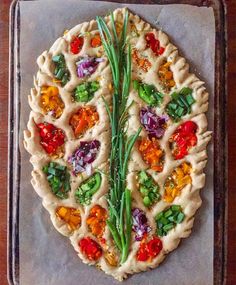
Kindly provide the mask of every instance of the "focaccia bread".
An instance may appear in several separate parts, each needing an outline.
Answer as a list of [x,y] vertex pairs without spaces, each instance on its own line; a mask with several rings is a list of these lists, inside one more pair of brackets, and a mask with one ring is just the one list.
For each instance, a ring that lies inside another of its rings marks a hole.
[[177,247],[181,239],[190,236],[196,211],[202,203],[199,192],[205,183],[204,169],[207,161],[206,147],[211,137],[211,132],[207,130],[207,120],[205,114],[208,108],[208,95],[203,82],[190,72],[186,59],[180,56],[177,47],[170,43],[168,36],[163,32],[152,27],[138,16],[134,15],[124,8],[115,10],[111,15],[77,25],[58,39],[48,51],[44,51],[37,60],[39,69],[34,80],[34,85],[28,98],[31,109],[27,129],[24,133],[24,146],[31,155],[32,170],[32,184],[50,215],[52,223],[59,232],[70,239],[72,245],[84,263],[95,265],[106,273],[121,281],[131,274],[157,267],[162,262],[166,255]]

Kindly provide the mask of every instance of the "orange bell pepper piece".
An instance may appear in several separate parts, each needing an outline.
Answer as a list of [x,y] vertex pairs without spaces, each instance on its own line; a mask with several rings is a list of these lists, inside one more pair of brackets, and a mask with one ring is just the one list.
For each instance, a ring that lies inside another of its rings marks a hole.
[[92,38],[90,43],[93,48],[95,48],[101,46],[102,42],[100,36],[101,35],[96,34],[98,35],[96,35]]

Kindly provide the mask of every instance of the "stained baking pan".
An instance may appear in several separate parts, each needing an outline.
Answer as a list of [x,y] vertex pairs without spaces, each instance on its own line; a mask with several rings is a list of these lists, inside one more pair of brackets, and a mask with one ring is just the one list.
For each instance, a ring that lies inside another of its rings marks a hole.
[[[214,170],[214,284],[221,285],[226,283],[226,259],[227,239],[226,235],[227,225],[227,131],[226,125],[227,99],[226,76],[227,72],[226,51],[227,43],[225,21],[226,9],[224,1],[216,0],[209,1],[193,0],[184,0],[180,1],[174,0],[144,1],[133,1],[131,0],[126,3],[139,4],[188,4],[198,6],[213,7],[215,16],[216,37],[215,46],[216,50],[215,59],[215,81],[214,104]],[[19,62],[19,46],[20,24],[20,16],[19,1],[13,1],[10,13],[10,61],[9,70],[10,74],[9,81],[9,138],[8,191],[8,279],[10,284],[19,284],[19,208],[20,186],[19,182],[21,165],[21,158],[19,148],[20,100],[19,92],[21,77]],[[110,2],[120,2],[116,0]],[[127,1],[119,1],[124,3]]]

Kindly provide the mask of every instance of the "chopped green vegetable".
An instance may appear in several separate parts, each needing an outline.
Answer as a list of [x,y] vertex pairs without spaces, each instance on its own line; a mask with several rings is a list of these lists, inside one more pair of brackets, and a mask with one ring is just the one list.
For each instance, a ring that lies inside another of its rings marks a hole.
[[164,217],[161,217],[159,221],[162,225],[166,225],[168,223],[168,219]]
[[186,96],[186,100],[188,104],[188,105],[192,105],[195,101],[191,94],[190,94]]
[[182,88],[178,93],[176,92],[172,93],[171,96],[172,100],[167,104],[166,110],[169,116],[173,118],[176,122],[177,121],[182,117],[191,112],[191,107],[194,102],[195,104],[195,100],[192,95],[193,90],[189,88],[185,87],[186,88]]
[[163,236],[164,235],[162,229],[158,229],[157,232],[158,237],[159,236]]
[[54,75],[56,79],[61,81],[61,85],[63,86],[68,82],[70,78],[70,74],[68,68],[67,70],[65,59],[63,54],[59,54],[59,55],[54,56],[53,55],[52,60],[54,63],[55,64]]
[[167,219],[169,217],[173,214],[171,209],[170,209],[166,211],[164,215]]
[[61,170],[62,170],[62,171],[66,169],[66,166],[62,165],[59,165],[59,164],[55,166],[56,169]]
[[157,224],[157,235],[162,236],[163,236],[167,235],[168,231],[169,231],[174,228],[177,224],[179,224],[184,221],[185,215],[182,211],[181,206],[177,205],[172,205],[171,207],[161,212],[156,215],[155,220]]
[[172,211],[177,212],[181,210],[181,206],[177,205],[172,205],[171,208]]
[[143,199],[143,202],[146,207],[150,207],[152,203],[151,199],[147,196],[146,195]]
[[182,213],[180,212],[177,217],[177,221],[176,221],[178,224],[182,222],[183,221],[185,217],[184,213]]
[[140,191],[142,198],[143,196],[143,202],[146,207],[150,207],[160,199],[159,188],[159,184],[158,186],[150,175],[148,175],[146,171],[142,171],[138,173],[139,191]]
[[150,106],[154,107],[158,106],[162,103],[164,95],[158,91],[156,89],[154,85],[151,85],[139,82],[136,80],[134,80],[133,83],[133,87],[137,92],[138,90],[138,94],[141,99]]
[[181,89],[180,94],[186,96],[190,94],[192,94],[193,89],[192,91],[192,89],[188,87],[185,87]]
[[163,230],[164,232],[168,232],[170,230],[174,227],[174,224],[172,223],[170,223],[168,224],[164,226],[163,225]]
[[140,189],[139,189],[142,195],[143,196],[147,196],[149,192],[149,190],[144,186],[140,186]]
[[88,205],[91,203],[92,197],[98,190],[100,188],[102,179],[101,176],[102,175],[98,172],[97,172],[94,174],[81,184],[77,190],[76,189],[75,195],[76,201],[83,205]]
[[58,163],[50,162],[50,163],[42,168],[43,172],[47,175],[47,179],[54,195],[58,197],[60,199],[67,199],[68,197],[68,193],[70,190],[70,175],[68,171],[67,172],[67,167],[59,164]]
[[59,55],[53,56],[52,60],[54,61],[52,62],[58,63],[63,61],[64,60],[64,56],[61,54]]
[[87,102],[91,100],[94,96],[94,94],[100,87],[100,86],[99,82],[95,81],[91,81],[93,82],[86,82],[79,85],[76,88],[73,96],[74,96],[75,101],[80,102]]
[[163,214],[165,213],[161,212],[158,214],[157,215],[155,219],[156,221],[159,220],[161,220],[159,219],[165,215]]

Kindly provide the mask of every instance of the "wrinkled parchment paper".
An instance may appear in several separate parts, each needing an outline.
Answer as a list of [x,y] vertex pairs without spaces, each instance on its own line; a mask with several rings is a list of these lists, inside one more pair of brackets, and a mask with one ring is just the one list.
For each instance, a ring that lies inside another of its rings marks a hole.
[[[41,204],[40,200],[30,183],[32,166],[29,162],[29,156],[23,148],[21,143],[20,216],[20,230],[19,234],[20,244],[20,285],[115,285],[119,282],[92,267],[83,264],[77,256],[68,239],[60,235],[53,227],[48,214]],[[97,15],[105,15],[108,11],[126,5],[103,2],[68,0],[20,1],[20,67],[21,83],[20,87],[21,105],[21,142],[22,140],[22,130],[26,128],[30,109],[27,103],[27,96],[33,84],[33,75],[37,70],[36,59],[44,50],[49,48],[65,29],[69,29],[79,23],[93,19]],[[204,80],[210,94],[210,105],[208,113],[209,129],[213,131],[214,63],[215,31],[213,10],[209,8],[202,8],[186,5],[127,5],[133,12],[138,14],[154,26],[161,27],[170,37],[172,42],[177,45],[182,55],[186,57],[191,66],[191,70]],[[181,246],[167,257],[164,263],[158,268],[149,272],[136,274],[123,283],[129,285],[208,285],[213,284],[213,148],[211,143],[208,149],[209,159],[206,170],[207,176],[206,186],[202,191],[203,204],[197,214],[192,234],[188,239],[182,241]]]

